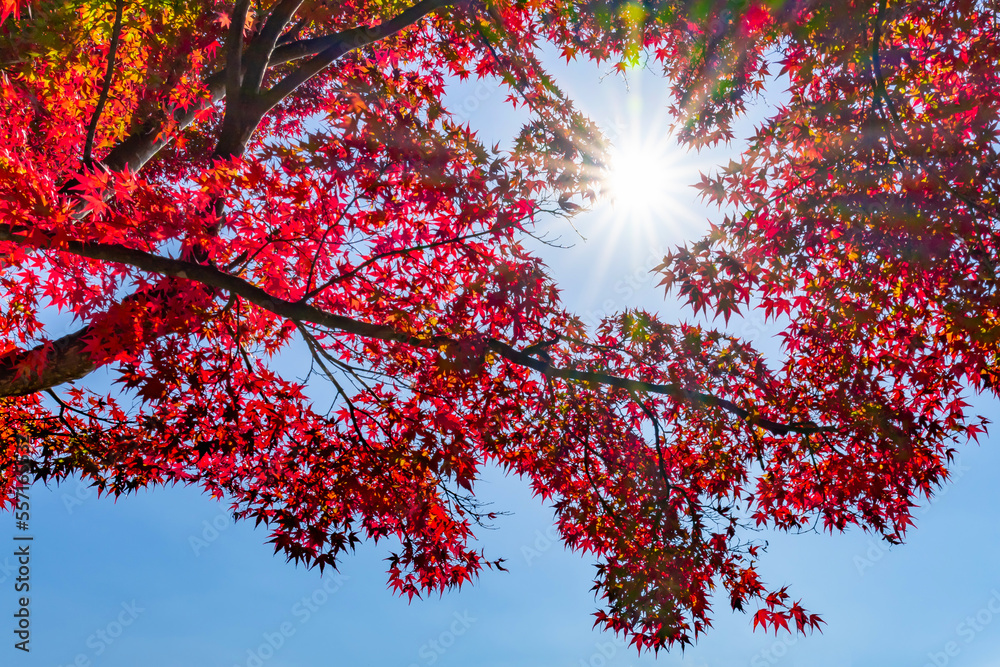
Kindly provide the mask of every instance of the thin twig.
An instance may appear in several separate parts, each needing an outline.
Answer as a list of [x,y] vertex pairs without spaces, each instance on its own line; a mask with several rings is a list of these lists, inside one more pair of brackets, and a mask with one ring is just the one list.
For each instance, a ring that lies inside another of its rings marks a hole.
[[124,0],[116,0],[115,21],[113,26],[106,70],[100,95],[89,125],[84,148],[83,162],[84,166],[89,166],[91,162],[93,146],[99,121],[107,101],[113,76],[116,57],[120,41],[124,4]]

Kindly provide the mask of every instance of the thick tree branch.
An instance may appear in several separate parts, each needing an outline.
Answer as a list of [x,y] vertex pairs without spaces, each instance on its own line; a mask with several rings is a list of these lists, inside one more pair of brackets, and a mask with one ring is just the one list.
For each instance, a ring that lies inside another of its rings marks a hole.
[[[420,336],[398,330],[391,326],[367,322],[331,313],[301,301],[295,302],[271,295],[259,287],[214,267],[156,255],[119,245],[70,241],[58,246],[58,250],[87,258],[124,264],[148,272],[189,280],[234,294],[270,312],[295,322],[307,322],[345,333],[379,340],[397,342],[420,348],[435,349],[458,341],[442,335]],[[662,384],[630,379],[602,372],[557,367],[496,339],[488,339],[488,348],[511,363],[534,370],[547,377],[611,387],[628,391],[663,395],[691,404],[722,409],[744,421],[776,434],[834,432],[838,428],[831,426],[819,426],[811,422],[783,423],[764,418],[726,399],[687,389],[676,383]],[[23,380],[16,384],[18,391],[10,391],[11,383],[0,375],[0,396],[20,395],[50,388],[53,384],[45,384],[46,380],[39,378],[32,384]],[[28,244],[28,238],[9,229],[0,229],[0,240]],[[73,378],[61,372],[58,376],[60,383]]]
[[[132,172],[137,172],[164,147],[173,139],[174,134],[185,129],[192,124],[200,113],[216,104],[225,97],[225,74],[224,70],[207,77],[205,84],[209,94],[204,100],[185,109],[178,109],[172,112],[170,120],[151,119],[138,128],[135,132],[113,148],[102,161],[110,171],[123,171],[127,169]],[[173,133],[164,132],[167,125],[175,128]]]
[[[46,347],[41,346],[29,351],[14,353],[0,359],[0,397],[28,395],[84,377],[97,369],[97,365],[86,351],[86,344],[91,330],[89,326],[62,337]],[[40,371],[36,373],[25,371],[18,374],[17,369],[32,356],[42,356],[39,365]]]
[[[220,70],[207,77],[204,82],[209,95],[200,103],[186,109],[178,109],[173,113],[169,123],[165,121],[149,121],[112,149],[102,161],[112,171],[121,171],[127,168],[134,172],[139,170],[166,145],[171,141],[172,136],[163,132],[164,126],[171,125],[179,131],[189,127],[199,113],[219,102],[226,97],[226,70]],[[275,49],[268,63],[269,67],[284,64],[317,54],[328,48],[335,35],[293,42]]]
[[225,88],[226,103],[221,132],[215,151],[215,156],[225,159],[242,152],[241,148],[244,144],[243,136],[246,132],[245,106],[243,102],[242,87],[244,70],[243,59],[245,27],[251,0],[238,0],[232,15],[226,43]]
[[289,30],[281,35],[276,42],[276,46],[287,44],[297,39],[297,37],[310,21],[306,18],[300,18]]
[[[324,49],[279,82],[262,96],[256,111],[261,117],[307,81],[347,53],[390,36],[414,24],[426,16],[441,8],[454,5],[456,0],[423,0],[393,18],[375,26],[351,29],[323,38]],[[294,45],[289,45],[277,51],[289,48]]]
[[269,60],[269,66],[283,64],[322,53],[336,42],[341,33],[304,39],[289,42],[276,46]]
[[226,81],[226,94],[229,99],[238,102],[244,69],[243,65],[244,35],[251,0],[237,0],[232,16],[226,43],[226,65],[225,69]]

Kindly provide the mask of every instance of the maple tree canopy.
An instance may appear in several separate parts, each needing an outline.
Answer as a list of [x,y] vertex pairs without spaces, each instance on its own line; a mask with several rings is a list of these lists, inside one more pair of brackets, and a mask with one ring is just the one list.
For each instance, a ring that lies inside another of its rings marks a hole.
[[[1000,301],[998,295],[998,23],[995,4],[969,1],[569,0],[0,0],[0,299],[0,447],[5,505],[21,468],[46,481],[78,475],[111,495],[166,482],[198,485],[268,529],[276,551],[322,569],[364,538],[399,542],[388,567],[391,586],[408,596],[463,584],[492,562],[470,545],[477,523],[490,519],[472,495],[478,472],[491,462],[530,480],[534,492],[553,505],[565,544],[597,560],[598,626],[625,634],[640,650],[689,643],[708,628],[713,592],[766,628],[814,629],[823,621],[758,578],[753,528],[843,530],[853,524],[897,543],[911,523],[914,503],[945,481],[954,446],[980,434],[985,422],[966,413],[963,390],[997,392]],[[625,310],[590,330],[560,304],[558,288],[521,241],[540,215],[569,215],[599,195],[604,157],[602,136],[546,74],[538,53],[550,43],[567,59],[659,67],[673,84],[672,113],[680,140],[695,147],[731,139],[731,124],[765,88],[788,96],[759,126],[742,155],[700,182],[704,196],[731,211],[705,238],[673,251],[659,267],[665,286],[710,320],[757,308],[782,323],[783,356],[765,360],[749,342],[703,326],[667,324],[648,312]],[[530,119],[507,148],[486,146],[447,110],[446,86],[467,76],[496,82]],[[274,356],[294,346],[312,366],[282,368]],[[53,323],[74,320],[65,336]]]

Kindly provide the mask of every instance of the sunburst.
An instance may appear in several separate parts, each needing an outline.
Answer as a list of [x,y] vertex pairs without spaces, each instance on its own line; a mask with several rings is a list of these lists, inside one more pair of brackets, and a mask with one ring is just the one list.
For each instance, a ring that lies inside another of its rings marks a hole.
[[681,173],[662,140],[642,141],[627,137],[621,144],[613,149],[610,158],[610,167],[605,184],[605,192],[610,201],[616,218],[620,221],[636,223],[650,223],[676,213],[678,202],[676,197],[679,181],[690,174]]

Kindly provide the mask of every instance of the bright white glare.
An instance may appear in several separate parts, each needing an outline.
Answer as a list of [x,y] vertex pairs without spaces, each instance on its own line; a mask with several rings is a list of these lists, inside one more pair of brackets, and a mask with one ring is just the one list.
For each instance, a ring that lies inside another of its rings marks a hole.
[[605,195],[610,199],[616,217],[619,221],[629,223],[648,223],[671,218],[677,214],[675,196],[682,175],[666,149],[665,141],[642,145],[638,142],[630,142],[614,149],[610,157],[610,168],[605,185]]

